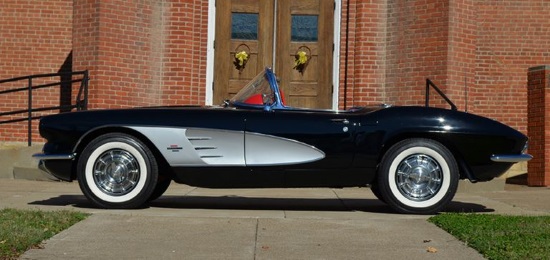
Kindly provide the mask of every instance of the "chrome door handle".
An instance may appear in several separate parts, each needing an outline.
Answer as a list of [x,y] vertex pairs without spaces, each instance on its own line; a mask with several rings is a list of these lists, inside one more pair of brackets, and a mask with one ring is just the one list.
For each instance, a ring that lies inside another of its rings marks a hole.
[[332,122],[337,123],[348,124],[350,123],[349,120],[345,119],[331,119]]

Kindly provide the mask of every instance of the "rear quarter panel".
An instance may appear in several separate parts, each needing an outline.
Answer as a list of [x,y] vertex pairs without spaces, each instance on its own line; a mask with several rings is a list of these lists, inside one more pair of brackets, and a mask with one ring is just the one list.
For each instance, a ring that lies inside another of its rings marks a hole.
[[378,163],[385,152],[389,147],[403,139],[419,137],[433,139],[442,143],[454,154],[461,167],[463,177],[478,180],[487,180],[503,173],[511,164],[494,163],[489,159],[494,154],[520,154],[527,137],[521,133],[497,121],[464,112],[435,108],[421,107],[392,107],[365,115],[359,132],[358,141],[360,147],[356,157],[355,166],[371,166]]

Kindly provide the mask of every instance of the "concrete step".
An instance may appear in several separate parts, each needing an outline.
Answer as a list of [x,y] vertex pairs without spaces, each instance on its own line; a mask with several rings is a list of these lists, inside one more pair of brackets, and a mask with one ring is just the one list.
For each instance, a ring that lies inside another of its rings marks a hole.
[[21,167],[15,166],[13,169],[13,179],[33,180],[40,181],[58,181],[60,180],[56,178],[39,169],[37,168],[39,167]]
[[32,157],[33,154],[41,152],[43,144],[39,143],[29,146],[25,143],[0,143],[0,179],[4,178],[11,179],[29,179],[34,180],[43,179],[43,173],[38,168],[38,161]]

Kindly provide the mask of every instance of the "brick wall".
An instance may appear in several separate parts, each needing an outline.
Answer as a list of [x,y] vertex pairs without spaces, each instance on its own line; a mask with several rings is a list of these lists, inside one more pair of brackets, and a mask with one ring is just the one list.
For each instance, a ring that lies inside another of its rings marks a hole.
[[345,108],[368,105],[373,102],[384,103],[385,85],[385,73],[386,67],[385,63],[386,47],[385,43],[386,31],[387,7],[383,1],[370,1],[350,0],[342,2],[341,47],[340,52],[341,58],[340,63],[339,108]]
[[465,0],[461,1],[449,1],[449,25],[447,67],[446,78],[447,94],[458,107],[459,110],[470,110],[469,89],[476,85],[475,78],[476,72],[474,64],[476,63],[476,53],[477,21],[476,2],[480,2],[473,0]]
[[[342,19],[340,106],[388,103],[399,105],[423,105],[425,78],[430,78],[456,103],[459,109],[486,116],[503,122],[527,134],[527,69],[538,64],[548,64],[550,60],[550,1],[523,1],[507,0],[479,1],[473,0],[451,1],[446,0],[382,1],[369,1],[343,0]],[[449,107],[438,97],[432,94],[431,105]]]
[[94,1],[79,1],[75,4],[74,63],[75,69],[91,69],[90,96],[91,108],[113,108],[158,105],[189,104],[204,104],[206,66],[205,61],[206,51],[208,0],[186,1],[163,1],[159,0],[139,1],[114,1],[96,0]]
[[514,1],[510,0],[502,1],[492,0],[490,1],[476,1],[477,28],[476,43],[476,62],[470,65],[475,66],[476,77],[474,85],[470,87],[470,108],[471,112],[485,115],[505,123],[523,132],[527,132],[527,71],[529,67],[550,63],[550,1]]
[[[388,1],[387,39],[386,102],[398,105],[424,105],[425,79],[429,78],[437,84],[442,90],[446,90],[447,80],[446,76],[447,68],[448,41],[449,27],[449,5],[447,0],[434,0],[396,1]],[[434,103],[441,100],[434,98]]]
[[8,78],[32,74],[45,73],[54,73],[59,70],[71,52],[72,14],[72,0],[51,0],[47,1],[21,0],[2,0],[0,7],[0,52],[3,56],[0,60],[0,78]]
[[74,32],[73,36],[74,70],[90,69],[89,100],[90,108],[116,108],[159,104],[160,100],[163,53],[163,40],[164,25],[163,21],[165,13],[164,6],[156,1],[113,1],[92,0],[90,1],[75,1]]
[[531,186],[550,186],[550,132],[545,129],[550,129],[550,66],[537,66],[529,69],[528,76],[528,100],[529,104],[528,111],[528,130],[530,137],[529,152],[534,157],[528,164],[528,171],[527,184]]
[[172,1],[167,7],[168,14],[166,28],[165,55],[163,63],[163,84],[162,105],[189,104],[196,105],[205,103],[206,75],[206,71],[208,20],[208,0],[188,0],[186,1]]
[[[72,24],[72,0],[50,0],[46,1],[26,0],[1,0],[0,10],[0,79],[4,79],[34,74],[55,73],[65,68],[70,68],[70,63]],[[9,125],[0,125],[0,141],[27,141],[27,122],[8,124]],[[6,112],[27,108],[27,91],[0,96],[0,112]],[[34,104],[45,106],[59,105],[59,89],[38,90],[34,94]],[[27,81],[21,81],[11,84],[0,84],[0,90],[23,87],[27,85]],[[58,81],[60,78],[48,78],[41,80],[35,80],[35,84]],[[32,131],[38,139],[37,124],[35,120]],[[16,118],[12,117],[0,117],[1,121]],[[27,115],[18,115],[17,118],[24,117]]]

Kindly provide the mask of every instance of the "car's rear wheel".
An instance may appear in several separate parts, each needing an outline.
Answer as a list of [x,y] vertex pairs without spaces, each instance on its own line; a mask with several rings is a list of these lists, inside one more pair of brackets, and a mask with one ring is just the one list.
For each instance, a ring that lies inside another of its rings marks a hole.
[[425,214],[432,214],[440,211],[451,201],[457,190],[459,175],[458,166],[451,152],[439,142],[430,139],[416,138],[401,141],[391,147],[383,157],[379,169],[377,187],[383,200],[395,210],[402,213]]
[[80,187],[85,196],[96,205],[102,208],[124,208],[124,209],[141,207],[151,196],[156,186],[158,177],[158,166],[153,154],[141,141],[129,135],[120,133],[110,133],[98,137],[90,142],[84,149],[78,161],[77,168],[77,176]]
[[379,200],[385,203],[384,198],[381,194],[377,183],[375,182],[376,183],[372,183],[370,186],[372,192],[378,200]]

